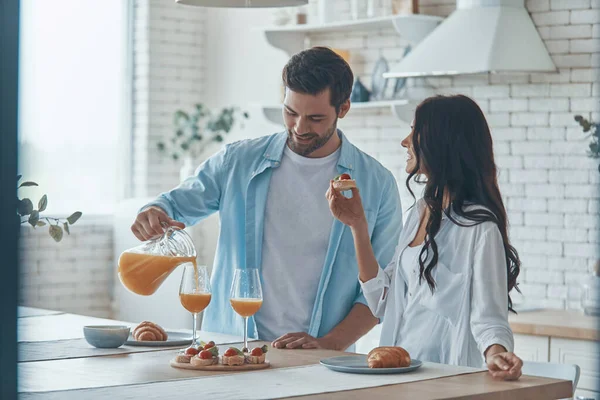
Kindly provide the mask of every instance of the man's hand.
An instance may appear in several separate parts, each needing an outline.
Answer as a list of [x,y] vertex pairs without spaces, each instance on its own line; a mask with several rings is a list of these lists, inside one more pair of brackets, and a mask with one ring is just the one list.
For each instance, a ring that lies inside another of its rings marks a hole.
[[[494,345],[486,353],[486,362],[489,372],[494,378],[506,380],[517,380],[522,374],[522,367],[523,363],[521,359],[512,352],[507,352],[502,346]],[[496,346],[500,349],[494,351],[490,351]]]
[[315,338],[304,332],[298,332],[296,333],[289,333],[282,336],[272,342],[272,347],[280,349],[335,349],[322,338]]
[[161,207],[151,206],[139,213],[131,227],[131,229],[134,234],[139,240],[144,241],[163,234],[165,230],[163,224],[170,226],[175,226],[182,229],[185,228],[185,224],[171,219]]

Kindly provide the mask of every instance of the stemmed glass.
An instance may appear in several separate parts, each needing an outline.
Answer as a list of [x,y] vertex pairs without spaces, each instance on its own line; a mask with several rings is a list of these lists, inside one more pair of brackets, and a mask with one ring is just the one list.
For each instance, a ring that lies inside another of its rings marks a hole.
[[198,266],[194,263],[185,264],[179,291],[180,300],[183,307],[193,314],[193,338],[192,347],[198,347],[198,340],[196,332],[197,322],[197,315],[205,309],[209,304],[211,300],[211,287],[206,266]]
[[247,331],[248,318],[256,313],[262,305],[263,300],[262,291],[258,269],[253,268],[247,269],[236,269],[231,289],[230,300],[232,307],[236,313],[243,317],[244,321],[244,343],[243,352],[248,352]]

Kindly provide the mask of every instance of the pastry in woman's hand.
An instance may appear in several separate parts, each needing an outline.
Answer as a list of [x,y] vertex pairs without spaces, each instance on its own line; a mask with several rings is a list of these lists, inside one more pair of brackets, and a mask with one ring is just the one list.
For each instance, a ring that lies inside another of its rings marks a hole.
[[164,329],[159,325],[149,321],[144,321],[137,325],[132,334],[134,340],[139,341],[167,341],[168,336]]
[[391,368],[408,367],[411,363],[411,359],[409,353],[401,347],[385,346],[387,347],[378,347],[370,351],[367,356],[367,361],[369,368]]

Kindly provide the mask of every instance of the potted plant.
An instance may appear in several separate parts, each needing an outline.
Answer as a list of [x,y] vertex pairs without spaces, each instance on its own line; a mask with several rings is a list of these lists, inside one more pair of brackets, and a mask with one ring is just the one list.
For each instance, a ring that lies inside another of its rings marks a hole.
[[[588,156],[592,158],[596,159],[600,158],[600,124],[589,121],[581,115],[576,115],[574,118],[577,123],[583,128],[583,132],[591,139],[589,145]],[[598,168],[600,172],[600,164]]]
[[194,110],[190,113],[178,109],[173,115],[174,135],[165,141],[158,141],[157,146],[159,152],[171,158],[175,161],[184,160],[180,172],[180,179],[182,180],[191,175],[195,167],[194,162],[206,151],[210,144],[223,142],[224,136],[230,132],[238,119],[245,119],[249,117],[248,113],[240,111],[237,107],[226,107],[215,113],[201,103],[194,105]]
[[[28,223],[34,228],[49,225],[49,234],[56,242],[60,242],[63,237],[63,231],[70,235],[70,225],[73,225],[82,215],[81,211],[76,211],[66,218],[59,218],[40,215],[46,209],[48,202],[47,195],[44,194],[39,200],[37,209],[35,209],[32,201],[28,198],[18,198],[17,209],[17,216],[21,224]],[[38,186],[38,184],[32,181],[26,181],[17,186],[17,190],[24,187]],[[17,185],[22,176],[18,174],[17,179]]]
[[[586,314],[595,315],[600,315],[600,306],[597,299],[597,291],[600,286],[600,259],[597,259],[592,273],[595,277],[587,281],[583,284],[582,305]],[[600,158],[600,124],[588,120],[580,115],[576,115],[574,118],[583,129],[583,131],[590,139],[588,154],[589,157],[596,159]],[[600,172],[600,164],[598,169]]]

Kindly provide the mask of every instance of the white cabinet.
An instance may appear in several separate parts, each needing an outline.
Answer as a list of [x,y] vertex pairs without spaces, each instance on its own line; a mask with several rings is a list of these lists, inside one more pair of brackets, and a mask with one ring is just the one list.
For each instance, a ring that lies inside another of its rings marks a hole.
[[578,400],[583,399],[587,399],[600,400],[600,392],[591,391],[582,389],[577,389],[575,393],[575,399]]
[[549,359],[549,351],[550,341],[549,337],[520,334],[514,334],[515,354],[525,361],[532,361],[547,362]]
[[574,397],[588,398],[596,400],[600,400],[600,342],[585,340],[578,340],[521,334],[514,334],[515,348],[515,353],[525,361],[529,361],[548,362],[566,364],[575,364],[580,367],[581,373],[576,392]]
[[[581,374],[578,385],[578,389],[596,392],[600,392],[600,342],[584,340],[579,340],[556,338],[552,337],[550,340],[550,362],[568,364],[577,364],[581,370]],[[599,393],[594,394],[597,398]]]

